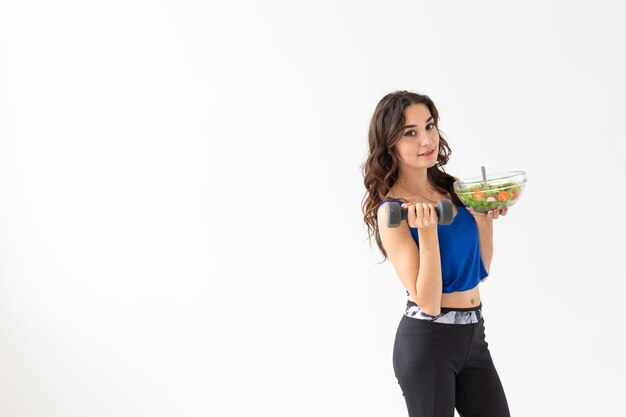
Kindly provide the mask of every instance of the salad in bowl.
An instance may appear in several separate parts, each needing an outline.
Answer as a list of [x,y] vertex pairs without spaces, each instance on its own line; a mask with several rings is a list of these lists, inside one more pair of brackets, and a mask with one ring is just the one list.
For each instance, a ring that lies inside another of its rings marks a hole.
[[525,187],[526,181],[526,172],[522,171],[512,171],[508,172],[490,174],[486,175],[486,183],[481,176],[467,178],[454,182],[453,186],[456,194],[465,205],[472,208],[478,212],[484,213],[490,210],[501,209],[514,205],[519,199]]

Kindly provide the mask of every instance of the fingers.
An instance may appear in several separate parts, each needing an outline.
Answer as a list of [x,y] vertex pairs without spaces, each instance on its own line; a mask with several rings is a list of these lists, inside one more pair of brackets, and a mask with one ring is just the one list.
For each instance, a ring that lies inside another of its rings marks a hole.
[[425,203],[416,203],[416,209],[418,228],[424,228],[430,226],[437,223],[437,217],[435,209],[433,204]]
[[505,216],[508,212],[508,207],[504,207],[503,209],[498,209],[490,210],[485,213],[478,212],[473,209],[474,208],[469,207],[468,210],[471,214],[477,218],[483,218],[491,220],[496,219],[500,216]]
[[488,212],[488,218],[496,219],[500,216],[503,216],[507,214],[508,212],[508,207],[504,207],[503,209],[499,209],[491,210]]
[[497,219],[500,216],[505,216],[508,211],[508,207],[504,207],[506,208],[500,209],[492,210],[492,213],[493,219]]
[[496,219],[498,218],[499,212],[498,214],[498,209],[494,209],[496,210],[489,210],[486,215],[487,219],[491,220]]
[[434,204],[428,204],[429,211],[430,215],[430,224],[436,224],[438,223],[438,219],[435,208]]
[[417,203],[416,209],[416,213],[418,217],[418,227],[421,228],[425,227],[429,218],[429,213],[427,205],[424,203]]
[[403,203],[402,206],[407,208],[407,222],[411,228],[424,228],[429,226],[438,224],[438,220],[434,204],[415,202],[417,203]]

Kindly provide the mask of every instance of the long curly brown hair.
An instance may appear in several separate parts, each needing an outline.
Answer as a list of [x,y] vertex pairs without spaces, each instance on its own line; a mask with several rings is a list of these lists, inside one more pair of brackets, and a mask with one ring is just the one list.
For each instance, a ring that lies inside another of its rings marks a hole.
[[442,137],[439,128],[439,113],[432,99],[425,95],[402,90],[389,93],[382,98],[376,107],[370,123],[368,135],[369,153],[366,162],[361,166],[366,190],[362,203],[363,218],[368,230],[368,238],[371,245],[371,239],[374,234],[377,244],[384,258],[381,263],[388,259],[387,253],[384,248],[380,238],[377,217],[377,210],[383,199],[389,202],[390,198],[384,198],[397,179],[399,168],[399,159],[394,147],[401,137],[405,123],[404,111],[407,106],[414,104],[425,104],[431,113],[436,128],[440,135],[437,162],[434,166],[427,169],[427,178],[430,184],[438,191],[442,193],[448,192],[456,205],[465,206],[455,193],[452,185],[456,179],[444,171],[443,166],[446,165],[452,152],[446,139]]

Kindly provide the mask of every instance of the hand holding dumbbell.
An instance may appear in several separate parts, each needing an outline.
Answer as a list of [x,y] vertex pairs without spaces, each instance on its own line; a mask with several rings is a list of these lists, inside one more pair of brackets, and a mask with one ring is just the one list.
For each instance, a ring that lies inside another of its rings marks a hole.
[[452,200],[444,199],[438,201],[434,207],[430,204],[422,203],[416,203],[406,206],[402,206],[400,202],[387,202],[387,227],[394,228],[400,226],[402,220],[406,220],[411,227],[416,227],[420,229],[427,227],[431,224],[437,223],[441,225],[449,225],[453,220],[454,216],[452,206]]

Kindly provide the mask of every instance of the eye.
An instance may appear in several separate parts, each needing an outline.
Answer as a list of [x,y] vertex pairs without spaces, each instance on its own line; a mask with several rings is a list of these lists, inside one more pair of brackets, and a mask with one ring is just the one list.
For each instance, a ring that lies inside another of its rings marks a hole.
[[[417,132],[416,134],[415,130],[410,130],[406,132],[405,131],[405,136],[416,136]],[[432,130],[434,127],[435,126],[434,123],[429,123],[427,126],[427,130]]]

